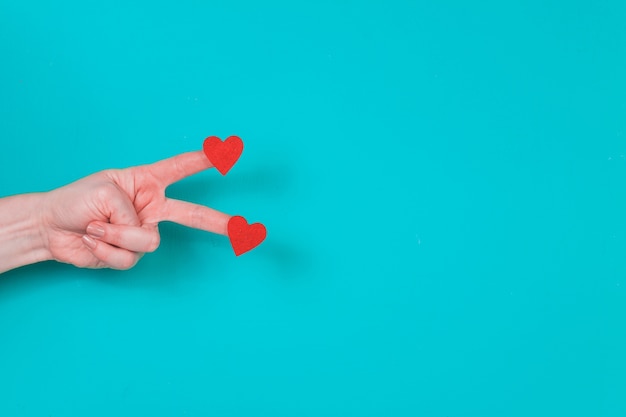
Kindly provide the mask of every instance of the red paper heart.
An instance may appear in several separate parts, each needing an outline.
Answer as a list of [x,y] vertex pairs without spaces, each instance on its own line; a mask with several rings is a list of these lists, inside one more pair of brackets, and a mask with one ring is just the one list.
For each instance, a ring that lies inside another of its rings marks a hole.
[[266,237],[266,229],[264,225],[260,223],[256,223],[249,225],[243,216],[232,216],[228,223],[228,235],[236,256],[238,256],[258,246]]
[[206,138],[203,145],[203,149],[205,154],[209,160],[222,175],[225,175],[233,166],[240,156],[243,150],[243,142],[238,136],[231,136],[222,142],[217,136],[211,136]]

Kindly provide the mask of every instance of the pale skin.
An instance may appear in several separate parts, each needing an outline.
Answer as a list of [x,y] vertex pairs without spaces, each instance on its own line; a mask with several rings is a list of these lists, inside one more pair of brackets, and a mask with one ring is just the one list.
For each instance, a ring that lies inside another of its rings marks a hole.
[[160,242],[158,224],[162,221],[170,221],[190,227],[227,236],[227,225],[231,216],[208,207],[165,197],[165,190],[168,186],[191,175],[213,167],[202,151],[181,154],[152,164],[122,169],[105,170],[91,175],[65,186],[48,192],[17,195],[0,199],[0,273],[26,265],[48,260],[72,264],[78,267],[95,268],[130,269],[135,265],[144,253],[156,251]]

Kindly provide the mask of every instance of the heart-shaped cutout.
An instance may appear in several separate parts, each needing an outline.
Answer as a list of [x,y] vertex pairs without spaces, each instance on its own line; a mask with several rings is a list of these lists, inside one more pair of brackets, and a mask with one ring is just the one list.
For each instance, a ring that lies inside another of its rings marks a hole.
[[217,136],[211,136],[206,138],[203,145],[203,149],[205,154],[209,160],[222,175],[225,175],[229,171],[239,158],[243,150],[243,142],[238,136],[229,136],[225,141],[221,141]]
[[266,237],[266,229],[264,225],[260,223],[254,223],[249,225],[243,216],[234,216],[229,220],[227,228],[230,241],[236,256],[238,256],[258,246]]

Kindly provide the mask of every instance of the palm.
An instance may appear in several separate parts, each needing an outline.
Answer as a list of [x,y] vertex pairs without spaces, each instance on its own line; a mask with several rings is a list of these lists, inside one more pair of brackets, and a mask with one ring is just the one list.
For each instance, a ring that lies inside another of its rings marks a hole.
[[206,207],[167,198],[164,191],[171,183],[212,166],[200,151],[181,155],[152,164],[118,170],[110,170],[102,171],[79,180],[49,193],[47,200],[48,209],[46,223],[48,227],[47,235],[49,251],[54,259],[82,267],[103,267],[107,265],[87,248],[82,240],[88,225],[94,222],[101,222],[113,225],[134,227],[156,232],[159,221],[168,220],[189,226],[219,233],[225,234],[225,223],[229,216]]

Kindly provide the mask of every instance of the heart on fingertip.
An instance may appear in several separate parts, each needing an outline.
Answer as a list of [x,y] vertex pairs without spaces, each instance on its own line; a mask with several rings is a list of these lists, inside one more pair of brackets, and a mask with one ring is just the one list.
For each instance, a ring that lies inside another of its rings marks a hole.
[[205,154],[209,160],[222,175],[225,175],[229,171],[239,158],[243,150],[243,142],[238,136],[229,136],[225,141],[221,141],[217,136],[211,136],[206,138],[203,145],[203,149]]
[[258,246],[266,237],[266,229],[263,224],[259,223],[248,224],[245,218],[241,216],[232,216],[228,223],[228,236],[236,256],[238,256]]

